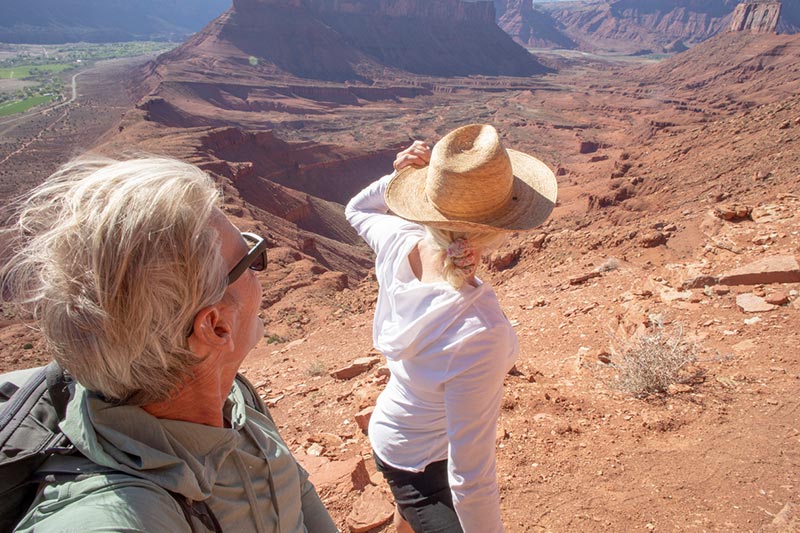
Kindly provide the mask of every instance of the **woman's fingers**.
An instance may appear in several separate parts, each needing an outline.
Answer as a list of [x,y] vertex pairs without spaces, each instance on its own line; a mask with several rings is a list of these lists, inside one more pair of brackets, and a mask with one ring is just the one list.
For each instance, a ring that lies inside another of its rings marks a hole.
[[412,145],[398,153],[393,165],[396,171],[409,166],[420,168],[425,166],[429,163],[431,150],[430,146],[425,141],[414,141]]

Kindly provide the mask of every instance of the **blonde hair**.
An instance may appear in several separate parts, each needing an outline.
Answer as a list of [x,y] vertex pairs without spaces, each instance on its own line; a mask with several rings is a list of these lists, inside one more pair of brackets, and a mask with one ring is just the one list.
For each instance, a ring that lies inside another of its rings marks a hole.
[[15,219],[11,257],[0,270],[4,300],[12,300],[35,320],[57,361],[85,387],[113,401],[137,405],[166,400],[186,380],[198,358],[188,349],[187,339],[196,311],[222,299],[226,286],[226,267],[221,255],[218,232],[208,224],[219,195],[213,180],[197,167],[176,160],[151,157],[120,161],[97,157],[85,157],[69,162],[13,206]]
[[[429,241],[438,251],[441,255],[443,263],[442,277],[455,288],[460,289],[469,277],[475,273],[481,261],[482,256],[494,250],[504,242],[506,235],[502,232],[462,232],[439,229],[426,226]],[[457,254],[448,253],[448,249],[452,251],[453,243],[458,243],[460,248],[465,250],[465,254],[455,253]]]

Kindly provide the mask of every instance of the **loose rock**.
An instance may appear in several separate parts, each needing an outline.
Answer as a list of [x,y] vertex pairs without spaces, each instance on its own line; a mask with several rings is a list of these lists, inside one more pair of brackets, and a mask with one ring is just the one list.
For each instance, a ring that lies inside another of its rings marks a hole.
[[333,371],[329,374],[336,379],[350,379],[366,372],[374,365],[379,362],[380,358],[375,356],[370,356],[368,357],[362,357],[354,360],[351,364]]
[[364,533],[387,523],[392,519],[394,512],[394,505],[378,487],[369,484],[353,505],[352,511],[348,516],[346,520],[348,527],[352,533]]
[[748,313],[767,312],[776,309],[777,306],[768,303],[762,298],[750,293],[737,295],[736,301],[737,305],[743,312]]

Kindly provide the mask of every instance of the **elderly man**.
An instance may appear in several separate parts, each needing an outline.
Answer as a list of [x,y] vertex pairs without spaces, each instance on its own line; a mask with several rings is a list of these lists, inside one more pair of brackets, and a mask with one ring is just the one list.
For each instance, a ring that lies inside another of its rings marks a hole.
[[[233,382],[241,362],[264,334],[260,317],[261,286],[254,272],[266,267],[266,242],[256,235],[239,232],[218,208],[219,193],[213,181],[198,168],[172,159],[148,158],[120,161],[97,158],[76,160],[63,167],[17,205],[13,256],[0,272],[4,298],[15,301],[34,318],[55,359],[75,381],[61,429],[76,449],[86,475],[48,478],[16,529],[20,531],[131,531],[168,532],[218,530],[233,532],[336,532],[336,528],[303,469],[296,463],[269,416],[245,405],[241,389]],[[190,515],[179,501],[204,502],[205,513]]]

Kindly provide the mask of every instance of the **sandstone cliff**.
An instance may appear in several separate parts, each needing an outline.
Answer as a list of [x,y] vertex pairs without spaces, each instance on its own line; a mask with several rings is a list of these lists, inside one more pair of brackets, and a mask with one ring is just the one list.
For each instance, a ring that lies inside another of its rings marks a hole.
[[564,32],[584,49],[603,49],[629,53],[666,51],[678,41],[687,45],[696,44],[718,33],[726,27],[727,17],[733,9],[738,0],[710,0],[704,1],[684,0],[677,2],[666,2],[662,0],[617,0],[608,2],[590,4],[580,9],[573,7],[561,7],[557,4],[549,4],[548,13],[564,28]]
[[494,0],[499,25],[517,41],[526,46],[554,48],[578,48],[590,51],[610,51],[627,53],[676,52],[703,41],[730,28],[732,20],[739,20],[733,24],[749,30],[753,24],[756,31],[777,31],[783,33],[796,33],[800,28],[800,4],[784,2],[782,10],[776,1],[761,2],[747,1],[741,15],[732,15],[740,0],[609,0],[593,2],[557,2],[532,4],[530,0]]
[[756,33],[770,33],[775,31],[780,17],[781,9],[781,2],[777,1],[746,1],[738,5],[734,12],[730,26],[730,31],[750,31]]
[[460,21],[469,20],[473,21],[494,22],[495,15],[492,3],[487,0],[481,1],[439,0],[428,2],[423,2],[416,0],[234,0],[233,4],[236,11],[249,10],[258,10],[267,6],[280,7],[305,8],[318,12],[344,13],[376,16],[405,17],[452,20]]
[[340,81],[351,80],[368,81],[387,68],[419,74],[443,76],[492,75],[529,76],[546,70],[495,24],[495,10],[491,1],[467,2],[459,0],[302,0],[237,0],[218,35],[249,56],[257,58],[262,66],[273,65],[280,71],[307,78]]
[[576,43],[562,31],[561,27],[548,12],[537,9],[530,0],[495,0],[494,4],[498,15],[498,25],[518,42],[526,46],[537,48],[549,48],[572,49],[577,47]]

